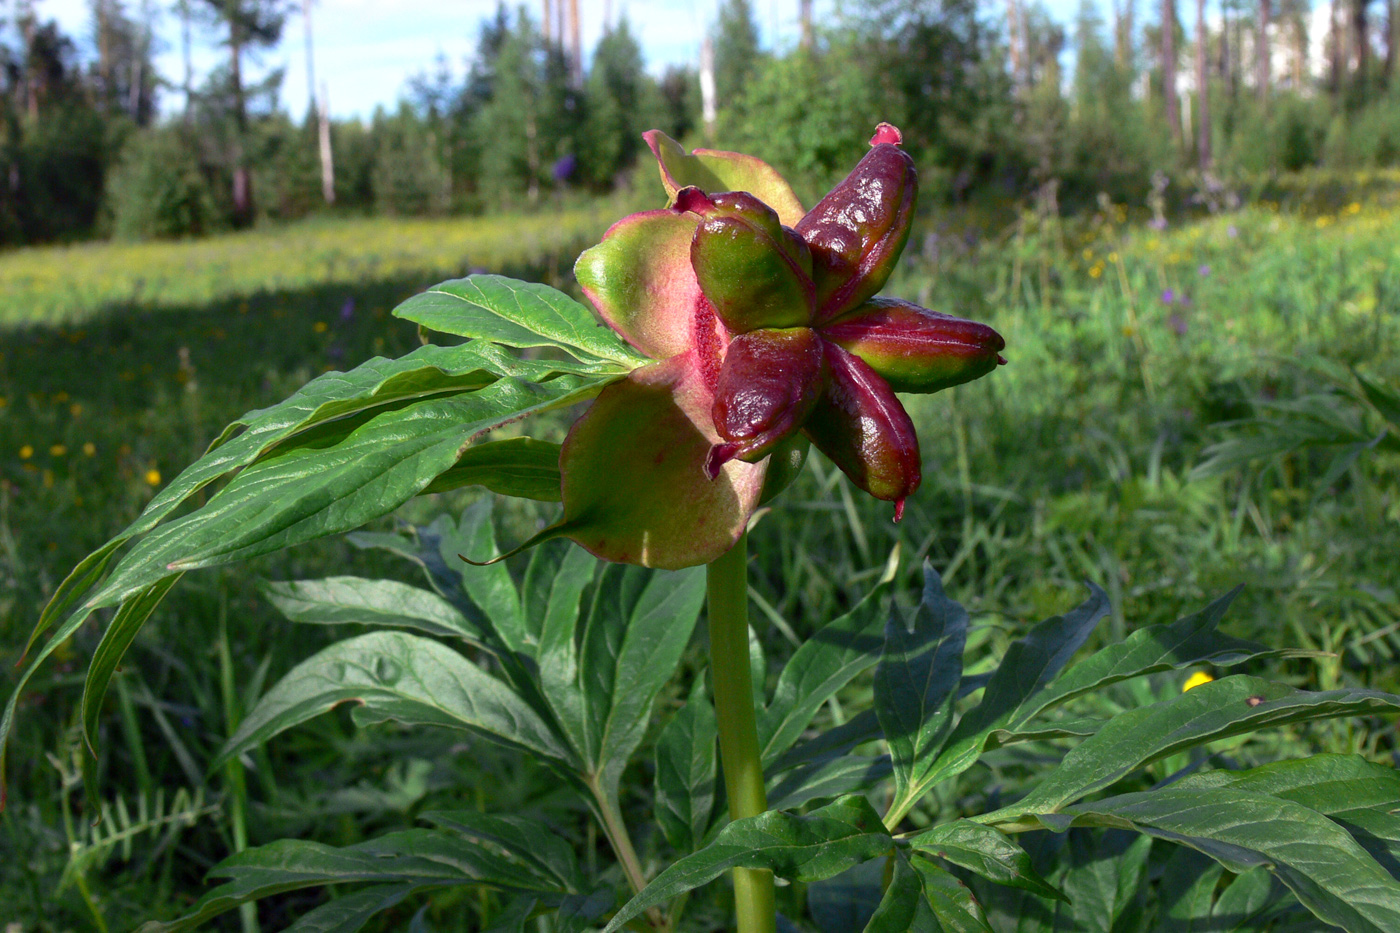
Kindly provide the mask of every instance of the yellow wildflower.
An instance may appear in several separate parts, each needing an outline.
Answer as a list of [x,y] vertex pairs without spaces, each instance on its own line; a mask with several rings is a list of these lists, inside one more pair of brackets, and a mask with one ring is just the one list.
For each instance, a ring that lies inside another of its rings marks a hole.
[[1204,671],[1197,671],[1188,678],[1183,685],[1182,690],[1183,693],[1202,685],[1213,681],[1215,677]]
[[65,456],[67,453],[67,446],[61,443],[52,445],[49,450],[50,455],[56,458]]
[[19,451],[19,457],[23,460],[29,459],[33,456],[34,450],[31,445],[26,444],[21,447]]
[[154,487],[159,485],[161,481],[161,473],[156,469],[152,468],[147,471],[144,478],[148,485]]
[[328,329],[328,324],[323,321],[318,321],[313,324],[313,331],[318,334],[325,333]]
[[82,448],[82,451],[86,457],[91,457],[95,456],[96,450],[96,445],[92,442],[85,442]]

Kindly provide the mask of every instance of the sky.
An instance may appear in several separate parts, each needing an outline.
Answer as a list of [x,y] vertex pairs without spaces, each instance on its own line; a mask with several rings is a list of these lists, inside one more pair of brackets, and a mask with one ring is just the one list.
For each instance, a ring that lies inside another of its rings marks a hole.
[[[411,75],[436,68],[439,55],[445,58],[454,76],[463,74],[472,54],[481,21],[495,12],[497,0],[315,0],[312,13],[317,81],[328,84],[331,112],[336,118],[368,117],[377,106],[394,107]],[[624,13],[642,46],[649,70],[658,74],[668,65],[698,62],[700,36],[715,17],[715,0],[579,0],[585,49],[591,49],[602,34],[605,6],[615,18]],[[260,55],[255,63],[265,69],[283,67],[282,106],[296,114],[304,113],[308,103],[304,24],[300,12],[288,18],[280,47]],[[184,68],[180,21],[170,0],[155,0],[153,6],[166,12],[157,19],[157,70],[177,87],[183,82]],[[764,45],[788,46],[796,42],[798,0],[753,0]],[[57,20],[66,33],[78,40],[85,54],[93,51],[89,0],[35,0],[38,15]],[[224,59],[215,32],[196,25],[193,36],[195,81]],[[164,92],[163,108],[176,112],[184,105],[178,89]],[[542,0],[530,0],[525,6],[538,21],[542,10]],[[128,8],[139,8],[139,0],[128,0]]]
[[[458,78],[468,67],[481,21],[494,13],[498,0],[313,0],[314,57],[317,79],[328,84],[331,115],[367,119],[378,106],[395,107],[412,75],[436,69],[440,56]],[[585,49],[591,50],[602,33],[605,11],[626,16],[643,49],[648,68],[658,75],[669,65],[697,63],[701,35],[715,21],[716,0],[579,0]],[[257,57],[248,73],[255,77],[272,68],[284,68],[281,105],[296,116],[305,112],[308,105],[305,30],[300,12],[288,18],[280,46]],[[174,0],[150,0],[155,9],[166,11],[157,17],[157,70],[176,87],[162,94],[162,108],[177,113],[184,104],[178,89],[184,74],[180,19],[173,13]],[[798,38],[798,0],[751,0],[765,47],[782,49],[794,46]],[[34,0],[40,17],[57,19],[64,32],[78,40],[85,55],[92,56],[90,0]],[[225,58],[214,31],[195,25],[192,57],[196,83]],[[1048,0],[1046,5],[1057,20],[1069,24],[1077,12],[1079,0]],[[1326,3],[1317,2],[1312,14],[1319,23],[1311,32],[1316,45],[1325,31]],[[839,0],[816,0],[817,18],[828,15]],[[989,17],[1003,15],[1002,0],[985,0]],[[543,0],[528,0],[526,7],[538,20]],[[1139,0],[1139,16],[1150,15],[1151,0]],[[1179,4],[1182,19],[1194,15],[1193,4]],[[138,8],[141,0],[127,0],[128,8]]]

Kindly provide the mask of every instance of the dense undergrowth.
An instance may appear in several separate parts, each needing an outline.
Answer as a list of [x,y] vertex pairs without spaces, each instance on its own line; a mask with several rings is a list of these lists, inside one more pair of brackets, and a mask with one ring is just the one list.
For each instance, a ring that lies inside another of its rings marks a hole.
[[[1206,477],[1192,471],[1263,404],[1327,390],[1339,365],[1394,384],[1400,377],[1400,216],[1386,188],[1348,199],[1329,186],[1323,199],[1267,199],[1188,221],[1141,225],[1115,204],[1071,222],[1030,212],[989,232],[946,218],[924,218],[889,291],[993,325],[1007,338],[1009,363],[991,379],[910,404],[924,441],[925,483],[896,527],[885,506],[853,495],[839,472],[815,457],[795,487],[758,520],[751,543],[754,606],[772,662],[868,587],[897,543],[910,574],[927,555],[975,618],[968,658],[971,670],[1034,621],[1079,601],[1085,578],[1106,588],[1115,606],[1110,635],[1177,618],[1238,583],[1246,585],[1225,624],[1232,635],[1337,653],[1324,661],[1292,661],[1278,674],[1301,685],[1399,687],[1400,609],[1392,556],[1400,551],[1399,457],[1375,447],[1329,474],[1330,450],[1307,450]],[[181,244],[18,252],[0,260],[0,657],[9,671],[40,608],[64,571],[116,529],[235,415],[282,397],[317,372],[408,350],[418,334],[387,313],[402,298],[439,279],[479,266],[570,288],[570,257],[621,210],[487,221],[323,224]],[[357,734],[346,717],[327,717],[283,737],[242,765],[206,774],[207,761],[260,690],[329,637],[323,628],[288,624],[259,597],[256,581],[350,573],[403,575],[388,559],[340,542],[264,559],[248,570],[193,574],[156,615],[128,657],[102,729],[108,817],[91,828],[68,753],[52,740],[73,724],[76,692],[46,689],[78,681],[97,628],[83,629],[36,684],[14,740],[9,808],[0,817],[0,849],[26,857],[0,859],[0,894],[23,931],[125,926],[188,904],[206,868],[234,848],[296,833],[339,845],[412,820],[419,809],[448,800],[498,811],[540,810],[567,826],[571,816],[548,776],[476,742],[468,750],[424,733]],[[1348,723],[1283,733],[1295,750],[1357,751],[1383,761],[1394,753],[1394,735]],[[464,928],[494,907],[480,902],[434,901],[435,929]],[[415,500],[400,517],[421,522],[477,498],[469,491]],[[498,517],[503,540],[519,540],[546,508],[516,504]],[[298,895],[264,902],[259,921],[275,930],[309,906]],[[625,805],[645,808],[644,784],[634,780]],[[599,841],[578,839],[585,859]]]

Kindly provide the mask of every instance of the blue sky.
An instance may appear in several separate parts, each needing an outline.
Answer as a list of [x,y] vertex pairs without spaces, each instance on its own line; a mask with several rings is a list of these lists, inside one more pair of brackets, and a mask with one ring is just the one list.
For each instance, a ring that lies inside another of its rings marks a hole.
[[[369,116],[377,105],[394,106],[410,76],[434,66],[439,55],[444,56],[455,74],[461,75],[472,53],[480,21],[495,11],[495,0],[316,0],[313,10],[317,77],[329,83],[331,111],[336,117]],[[668,64],[697,61],[700,35],[714,18],[717,0],[580,0],[585,47],[591,49],[601,33],[605,4],[615,17],[624,12],[642,43],[649,69],[658,73]],[[297,115],[307,106],[305,43],[301,15],[290,17],[280,46],[258,59],[263,68],[285,68],[282,105]],[[796,43],[798,0],[752,0],[765,44],[781,48]],[[163,76],[178,86],[184,76],[179,23],[170,0],[155,0],[153,6],[166,12],[158,18],[157,35],[161,47],[156,63]],[[36,0],[39,16],[55,19],[90,52],[91,22],[88,0]],[[214,34],[196,26],[193,57],[196,80],[223,59]],[[1072,16],[1079,0],[1052,0],[1047,6],[1064,22]],[[164,93],[164,108],[178,109],[182,102],[177,89]],[[833,8],[836,0],[817,0],[818,15]],[[533,0],[526,7],[538,18],[543,3]],[[994,1],[987,14],[1002,15],[1002,3]],[[141,0],[128,0],[128,7],[137,7]]]

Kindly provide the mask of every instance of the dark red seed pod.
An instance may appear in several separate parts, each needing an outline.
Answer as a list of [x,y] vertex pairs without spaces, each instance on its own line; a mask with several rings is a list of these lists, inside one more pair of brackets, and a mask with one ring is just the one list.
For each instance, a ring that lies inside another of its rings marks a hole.
[[904,500],[917,489],[921,481],[921,459],[917,436],[909,416],[886,382],[859,358],[828,341],[823,341],[829,374],[827,390],[804,426],[808,436],[856,485],[877,498],[895,502],[897,520],[902,515]]
[[897,128],[882,123],[871,140],[872,148],[849,175],[800,220],[795,229],[811,248],[817,305],[815,321],[820,324],[854,308],[876,294],[887,281],[908,239],[917,191],[917,175],[912,159],[898,145],[902,141]]
[[826,376],[826,361],[821,338],[811,328],[763,329],[734,337],[728,347],[716,390],[712,414],[715,427],[722,440],[712,451],[706,470],[713,478],[723,464],[736,458],[755,463],[801,427],[820,397]]

